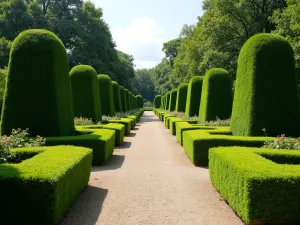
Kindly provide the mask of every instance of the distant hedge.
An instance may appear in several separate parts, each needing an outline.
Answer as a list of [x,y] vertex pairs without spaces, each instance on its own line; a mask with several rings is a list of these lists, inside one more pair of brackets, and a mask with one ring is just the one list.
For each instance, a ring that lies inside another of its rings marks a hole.
[[129,90],[128,89],[124,89],[126,101],[127,107],[126,106],[127,110],[127,111],[131,110],[130,105],[130,99]]
[[291,136],[300,136],[300,106],[296,76],[294,53],[292,48],[288,41],[279,35],[271,34],[258,34],[251,37],[244,45],[240,53],[238,61],[238,68],[236,78],[235,91],[231,124],[231,128],[234,135],[255,136],[264,135],[262,128],[265,128],[269,136],[276,136],[281,134],[285,134]]
[[208,70],[204,77],[200,105],[199,119],[202,121],[210,121],[218,119],[216,118],[223,119],[229,119],[231,115],[232,107],[232,82],[230,76],[226,70],[219,68],[214,68],[209,70]]
[[136,97],[137,101],[137,104],[139,108],[143,108],[144,107],[144,103],[143,98],[141,95],[137,95]]
[[114,100],[114,104],[115,110],[116,112],[120,112],[124,111],[122,109],[121,96],[120,87],[118,83],[116,81],[112,81],[113,92]]
[[120,86],[120,91],[121,101],[122,107],[122,111],[125,112],[127,111],[127,103],[125,94],[125,90],[123,86]]
[[203,77],[201,76],[196,76],[192,77],[190,81],[189,80],[187,95],[187,99],[185,113],[186,116],[198,116],[199,114],[200,103],[202,90]]
[[96,71],[90,66],[86,65],[79,65],[72,68],[70,72],[70,76],[72,91],[73,102],[74,116],[80,117],[91,118],[95,122],[101,121],[102,116],[101,113],[101,106],[99,90]]
[[29,128],[32,136],[40,135],[45,136],[60,136],[73,135],[74,129],[74,119],[69,72],[69,66],[67,53],[61,40],[54,33],[44,30],[34,29],[21,32],[14,41],[11,48],[6,89],[4,95],[1,124],[1,135],[9,135],[13,128],[20,128],[24,129]]
[[104,74],[100,74],[96,77],[98,78],[100,97],[102,113],[104,115],[114,116],[115,114],[114,98],[113,93],[113,89],[112,82],[109,76]]
[[166,110],[169,110],[170,103],[170,99],[171,95],[170,90],[168,93],[167,91],[166,98]]
[[175,111],[176,106],[177,94],[177,89],[172,89],[170,95],[169,111]]
[[154,104],[155,109],[156,108],[160,108],[161,106],[161,99],[162,99],[161,95],[157,95],[156,97],[155,95]]
[[180,112],[185,112],[186,107],[187,93],[188,87],[188,83],[183,83],[178,86],[178,87],[176,103],[176,107],[175,111]]

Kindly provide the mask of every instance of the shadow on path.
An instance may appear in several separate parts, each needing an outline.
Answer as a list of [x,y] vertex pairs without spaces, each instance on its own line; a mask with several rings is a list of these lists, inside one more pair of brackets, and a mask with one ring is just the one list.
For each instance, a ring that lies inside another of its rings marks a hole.
[[[127,135],[125,136],[127,137],[135,137],[136,135],[136,133],[131,133]],[[121,147],[123,145],[122,143]]]
[[94,166],[93,165],[91,173],[92,172],[104,171],[109,170],[115,170],[121,168],[125,159],[125,156],[119,155],[112,155],[112,156],[104,165],[100,166]]
[[93,186],[88,185],[82,192],[78,197],[76,201],[69,211],[65,216],[62,222],[61,221],[61,225],[94,225],[97,223],[100,213],[101,213],[102,205],[106,196],[107,196],[108,190]]

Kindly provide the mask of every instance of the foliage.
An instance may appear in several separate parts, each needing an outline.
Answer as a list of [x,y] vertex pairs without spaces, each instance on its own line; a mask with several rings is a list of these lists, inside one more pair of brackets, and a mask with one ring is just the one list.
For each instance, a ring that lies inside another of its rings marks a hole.
[[91,118],[95,122],[101,121],[101,104],[100,99],[99,88],[96,71],[90,66],[86,65],[79,65],[74,67],[73,67],[69,74],[70,74],[70,78],[72,91],[72,96],[73,104],[74,116],[78,117],[82,117]]
[[4,98],[1,123],[1,135],[10,134],[11,130],[16,127],[24,129],[30,127],[32,135],[55,136],[72,135],[74,131],[74,121],[73,110],[67,53],[60,39],[54,33],[44,30],[34,29],[21,32],[13,43],[10,58],[8,72],[8,76]]
[[146,101],[144,104],[144,108],[152,108],[153,107],[153,103],[149,101]]
[[186,106],[187,97],[188,83],[183,83],[178,86],[178,87],[176,103],[175,111],[180,112],[185,112]]
[[138,108],[143,108],[144,106],[144,101],[142,95],[138,95],[136,96],[137,102],[137,104]]
[[231,116],[233,96],[232,93],[232,82],[230,76],[226,70],[219,68],[214,68],[209,70],[208,70],[204,77],[200,103],[199,116],[200,121],[211,121],[217,118],[223,119],[227,119]]
[[155,93],[158,94],[162,95],[169,91],[172,87],[171,83],[169,79],[169,76],[172,70],[172,69],[167,59],[165,58],[164,58],[161,63],[160,63],[153,68],[151,69],[152,77],[154,83],[155,89]]
[[137,69],[135,72],[135,77],[133,80],[133,85],[135,89],[136,90],[132,92],[135,94],[139,94],[142,95],[145,100],[148,101],[153,101],[155,96],[155,89],[153,80],[152,76],[152,70],[150,69]]
[[109,76],[104,74],[101,74],[97,75],[99,87],[100,98],[102,114],[105,115],[113,116],[115,115],[114,96],[112,82]]
[[180,46],[181,38],[178,38],[171,40],[163,44],[163,49],[162,49],[164,52],[166,57],[170,63],[171,67],[173,67],[174,60],[176,57],[178,53],[178,47]]
[[155,95],[154,104],[155,109],[156,108],[160,108],[161,106],[161,99],[162,99],[161,95],[157,95],[156,97]]
[[297,150],[300,150],[300,138],[296,138],[286,137],[285,134],[283,134],[275,140],[266,140],[264,145],[263,148],[281,149]]
[[93,120],[91,118],[89,119],[90,118],[80,117],[75,117],[74,119],[74,123],[76,126],[85,125],[90,125],[94,124]]
[[117,112],[121,112],[123,111],[122,108],[121,96],[120,87],[118,83],[114,81],[112,81],[113,95],[114,101],[115,111]]
[[177,97],[177,89],[172,89],[170,93],[170,100],[169,107],[169,111],[174,111],[176,107]]
[[5,68],[8,64],[10,48],[11,48],[11,41],[7,40],[3,37],[1,38],[0,36],[0,69],[3,68]]
[[239,58],[237,76],[231,122],[231,128],[234,135],[255,136],[263,135],[261,128],[266,128],[270,136],[275,136],[282,133],[292,136],[298,136],[300,123],[300,105],[298,93],[298,86],[296,80],[295,65],[293,49],[286,39],[276,34],[257,34],[252,37],[246,42],[241,51]]
[[120,100],[122,108],[122,112],[126,112],[127,110],[127,102],[125,94],[125,90],[123,86],[120,86],[120,95],[121,99]]
[[200,103],[202,90],[203,77],[201,76],[194,76],[189,82],[188,87],[186,104],[185,115],[188,116],[198,116],[199,114]]

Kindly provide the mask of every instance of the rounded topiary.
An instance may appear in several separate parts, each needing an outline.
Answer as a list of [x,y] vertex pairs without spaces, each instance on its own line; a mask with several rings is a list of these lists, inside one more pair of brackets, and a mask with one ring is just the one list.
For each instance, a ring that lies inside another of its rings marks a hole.
[[161,95],[157,95],[156,97],[155,95],[154,104],[155,109],[156,108],[160,108],[161,106],[162,99]]
[[232,115],[231,126],[231,130],[234,135],[252,136],[264,135],[262,129],[265,128],[268,135],[275,136],[282,134],[296,136],[300,135],[300,109],[294,57],[293,49],[286,39],[280,36],[273,34],[257,34],[252,37],[246,42],[242,48],[239,56]]
[[120,86],[120,94],[121,100],[122,112],[126,112],[127,110],[127,104],[125,94],[125,90],[123,86]]
[[180,112],[185,112],[186,105],[187,93],[188,87],[188,83],[183,83],[178,86],[177,96],[176,105],[175,111]]
[[166,97],[166,110],[169,110],[170,104],[170,100],[171,92],[169,92],[171,91],[167,92]]
[[112,81],[113,93],[114,98],[114,102],[115,112],[122,112],[122,108],[121,99],[120,87],[118,83],[114,81]]
[[141,95],[137,95],[136,97],[137,101],[137,105],[139,108],[143,108],[144,107],[144,103],[143,98]]
[[222,119],[226,119],[230,118],[232,109],[232,82],[229,74],[226,70],[219,68],[215,68],[208,70],[204,77],[200,104],[199,119],[202,121],[210,121],[218,119],[216,118]]
[[185,113],[186,116],[198,116],[199,114],[200,102],[201,98],[202,86],[203,80],[203,76],[193,76],[189,82],[188,86],[187,97]]
[[51,32],[44,30],[34,29],[21,32],[14,41],[10,53],[8,74],[2,112],[1,131],[1,135],[9,135],[13,128],[29,129],[31,135],[54,136],[63,136],[72,135],[74,131],[74,118],[69,75],[68,56],[63,44],[59,38]]
[[91,66],[85,65],[79,65],[72,68],[70,72],[70,77],[72,90],[73,104],[74,116],[80,117],[91,118],[95,122],[101,121],[102,116],[101,113],[101,104],[100,100],[99,87],[97,79],[97,74],[95,70]]
[[114,97],[113,93],[113,89],[112,82],[109,76],[104,74],[99,74],[97,77],[99,86],[100,98],[102,113],[104,115],[110,116],[114,116],[115,114]]
[[126,102],[127,106],[126,104],[127,108],[126,106],[128,112],[129,111],[131,110],[130,105],[130,101],[129,90],[127,89],[125,89],[125,96]]
[[170,93],[170,100],[169,107],[169,111],[175,111],[177,98],[177,89],[175,88],[176,89],[172,89]]

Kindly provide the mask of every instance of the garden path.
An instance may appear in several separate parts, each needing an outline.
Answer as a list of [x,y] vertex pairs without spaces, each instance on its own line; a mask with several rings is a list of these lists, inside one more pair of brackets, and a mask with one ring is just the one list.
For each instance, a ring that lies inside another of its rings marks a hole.
[[183,149],[162,122],[158,120],[153,112],[145,112],[135,129],[131,131],[131,135],[125,138],[123,145],[115,150],[111,160],[101,167],[93,167],[89,184],[81,194],[63,221],[61,225],[92,225],[96,224],[111,225],[150,225],[158,225],[162,224],[173,225],[230,225],[243,224],[230,207],[226,204],[215,190],[210,181],[208,169],[194,166],[185,154]]

